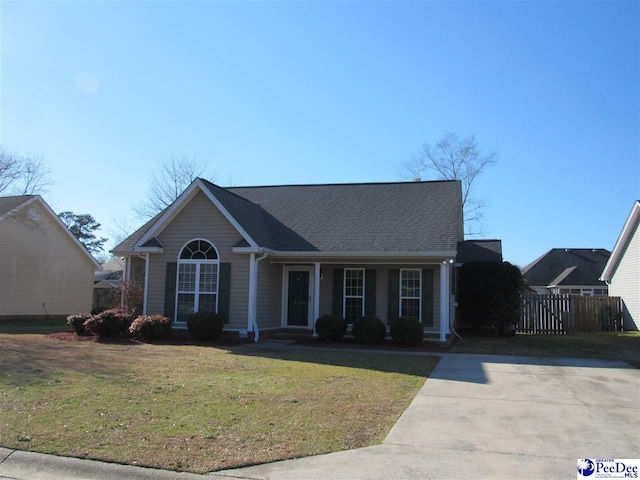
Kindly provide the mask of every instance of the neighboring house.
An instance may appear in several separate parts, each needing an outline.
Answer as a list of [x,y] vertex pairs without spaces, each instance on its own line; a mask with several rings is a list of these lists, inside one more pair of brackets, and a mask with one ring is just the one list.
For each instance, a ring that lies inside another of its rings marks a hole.
[[610,295],[622,297],[623,303],[623,324],[625,329],[636,330],[640,329],[640,207],[640,200],[634,202],[632,209],[614,247],[611,255],[602,272],[601,279],[607,283]]
[[603,268],[610,256],[610,252],[605,249],[582,249],[557,248],[549,251],[522,269],[523,276],[529,288],[539,294],[568,294],[586,296],[606,296],[608,292],[607,285],[599,279]]
[[124,258],[114,258],[100,265],[103,269],[95,271],[94,278],[93,303],[93,308],[104,307],[111,307],[119,297],[119,293],[125,262]]
[[253,331],[256,342],[260,330],[287,328],[313,329],[315,321],[321,315],[336,312],[351,322],[360,315],[375,315],[387,322],[399,316],[414,316],[421,319],[426,331],[438,334],[443,341],[449,332],[451,272],[458,242],[463,241],[463,229],[460,181],[248,187],[222,188],[203,179],[196,179],[171,206],[144,225],[114,249],[113,254],[126,257],[125,280],[143,280],[145,288],[144,313],[162,313],[172,318],[175,327],[184,327],[189,313],[201,310],[217,310],[226,321],[225,330]]
[[71,313],[87,312],[91,309],[94,272],[100,265],[62,222],[45,201],[38,195],[0,197],[0,285],[0,317],[67,315]]

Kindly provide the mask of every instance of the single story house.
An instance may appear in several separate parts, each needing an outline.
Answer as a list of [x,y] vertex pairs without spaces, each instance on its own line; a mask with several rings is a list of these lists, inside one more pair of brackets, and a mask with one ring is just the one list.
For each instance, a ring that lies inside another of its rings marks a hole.
[[59,316],[91,311],[94,272],[100,265],[39,195],[0,197],[0,282],[0,318],[52,316]]
[[422,320],[425,330],[444,340],[450,332],[452,271],[457,244],[464,239],[460,181],[267,186],[223,188],[203,179],[196,179],[174,202],[113,249],[113,254],[126,257],[124,279],[144,282],[144,313],[161,313],[171,318],[175,326],[184,328],[188,315],[193,311],[210,310],[219,312],[226,321],[225,330],[253,332],[255,342],[261,330],[292,328],[313,330],[316,319],[323,314],[337,313],[351,322],[361,315],[374,315],[388,322],[400,316],[415,316]]
[[599,277],[611,253],[605,249],[571,248],[554,248],[532,262],[521,270],[527,286],[538,294],[566,294],[586,296],[608,296],[608,287]]
[[636,200],[619,236],[614,247],[611,255],[602,272],[601,279],[608,284],[610,295],[621,297],[623,302],[623,324],[625,329],[637,331],[640,327],[640,205],[640,200]]

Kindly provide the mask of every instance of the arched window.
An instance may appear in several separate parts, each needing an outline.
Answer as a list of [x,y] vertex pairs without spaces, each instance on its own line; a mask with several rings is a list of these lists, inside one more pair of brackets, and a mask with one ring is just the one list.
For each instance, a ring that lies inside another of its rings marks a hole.
[[219,275],[219,258],[218,253],[213,244],[204,239],[194,239],[189,242],[181,249],[178,258],[176,313],[176,323],[184,323],[192,312],[209,311],[217,312]]

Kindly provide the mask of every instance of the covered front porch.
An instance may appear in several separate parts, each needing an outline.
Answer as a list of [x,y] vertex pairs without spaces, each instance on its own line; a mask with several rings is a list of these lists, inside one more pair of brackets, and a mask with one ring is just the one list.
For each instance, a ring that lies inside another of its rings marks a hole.
[[[261,331],[281,329],[313,331],[315,322],[320,316],[333,313],[342,316],[350,325],[357,317],[370,315],[380,318],[388,328],[393,320],[401,316],[410,316],[419,318],[423,324],[425,333],[444,342],[450,332],[453,303],[451,292],[451,257],[427,258],[348,258],[314,259],[264,255],[252,259],[254,290],[249,295],[255,299],[249,306],[249,329],[258,339]],[[276,302],[273,297],[278,297],[279,315],[275,316],[271,314]]]

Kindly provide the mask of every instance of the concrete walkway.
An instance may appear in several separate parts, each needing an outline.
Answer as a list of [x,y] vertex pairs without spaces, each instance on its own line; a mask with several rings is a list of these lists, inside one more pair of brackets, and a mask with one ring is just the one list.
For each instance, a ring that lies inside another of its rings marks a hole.
[[0,477],[24,480],[65,479],[151,479],[166,480],[215,478],[268,479],[472,479],[575,478],[577,458],[640,458],[640,371],[620,362],[550,358],[480,355],[445,354],[429,379],[381,445],[366,448],[213,473],[205,476],[185,474],[0,449]]

